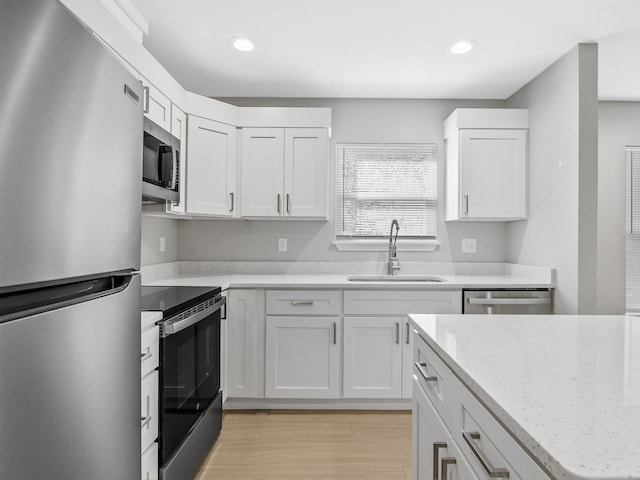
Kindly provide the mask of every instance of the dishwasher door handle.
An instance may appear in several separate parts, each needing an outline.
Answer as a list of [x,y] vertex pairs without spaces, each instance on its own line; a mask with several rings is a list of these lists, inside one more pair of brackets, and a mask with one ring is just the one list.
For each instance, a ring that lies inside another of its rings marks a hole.
[[551,305],[551,297],[543,298],[535,298],[531,297],[527,298],[481,298],[473,297],[467,299],[469,304],[492,306],[495,305]]

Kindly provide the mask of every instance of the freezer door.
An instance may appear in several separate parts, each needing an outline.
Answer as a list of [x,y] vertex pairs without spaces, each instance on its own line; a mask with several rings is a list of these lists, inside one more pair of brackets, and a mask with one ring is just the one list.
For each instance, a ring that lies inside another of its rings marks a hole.
[[140,277],[135,275],[122,291],[65,307],[0,323],[0,477],[8,479],[131,479],[140,478],[140,300]]
[[48,0],[3,0],[0,4],[0,160],[0,287],[139,268],[142,150],[142,87],[59,2]]

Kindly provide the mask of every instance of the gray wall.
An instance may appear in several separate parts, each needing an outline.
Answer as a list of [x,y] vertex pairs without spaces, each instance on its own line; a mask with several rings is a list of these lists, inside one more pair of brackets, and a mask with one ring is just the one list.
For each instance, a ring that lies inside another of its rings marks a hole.
[[[171,262],[178,260],[178,220],[142,215],[142,222],[141,265],[148,265],[160,263]],[[165,251],[160,253],[160,238],[165,237]]]
[[598,313],[607,314],[624,314],[625,298],[624,253],[625,171],[625,145],[640,145],[640,102],[599,102],[599,146],[598,217],[598,253],[597,257],[598,267]]
[[[184,260],[343,261],[383,261],[386,254],[382,252],[339,252],[332,244],[334,233],[335,142],[432,142],[438,144],[439,176],[439,191],[444,192],[444,160],[443,121],[456,107],[504,107],[504,101],[445,100],[347,99],[241,99],[220,99],[241,106],[332,107],[332,135],[330,149],[330,220],[326,222],[301,222],[228,220],[180,221],[178,229],[178,259]],[[444,261],[501,262],[506,260],[505,223],[445,223],[443,205],[439,205],[438,241],[442,243],[435,252],[399,252],[400,261]],[[461,238],[477,238],[477,254],[461,254]],[[288,238],[288,253],[277,252],[277,240],[280,236]]]
[[507,226],[507,258],[509,262],[552,267],[557,269],[557,290],[555,305],[556,313],[596,313],[596,296],[597,184],[597,44],[581,44],[569,52],[507,100],[507,107],[530,109],[529,160],[529,217],[527,221],[513,222]]

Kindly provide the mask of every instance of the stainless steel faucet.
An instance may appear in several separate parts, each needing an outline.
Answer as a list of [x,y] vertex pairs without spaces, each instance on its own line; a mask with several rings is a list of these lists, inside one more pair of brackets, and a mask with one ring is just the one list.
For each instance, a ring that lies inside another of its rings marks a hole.
[[[399,261],[397,257],[397,249],[396,245],[398,233],[400,228],[397,220],[393,219],[391,223],[391,227],[389,239],[389,249],[388,268],[387,275],[394,275],[400,268]],[[395,237],[393,236],[394,224],[396,229]]]

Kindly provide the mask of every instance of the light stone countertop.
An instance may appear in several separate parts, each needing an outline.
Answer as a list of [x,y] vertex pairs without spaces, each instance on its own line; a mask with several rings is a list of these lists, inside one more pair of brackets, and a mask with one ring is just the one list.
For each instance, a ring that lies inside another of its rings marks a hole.
[[220,286],[224,290],[235,288],[271,288],[362,289],[416,289],[445,290],[465,288],[552,288],[556,286],[553,269],[506,264],[405,264],[401,276],[418,276],[431,275],[441,278],[443,282],[395,281],[351,281],[347,278],[354,275],[383,275],[385,266],[380,262],[363,263],[319,262],[175,262],[170,264],[142,267],[143,285]]
[[504,315],[411,315],[411,321],[425,340],[455,373],[533,457],[558,479],[578,479],[605,480],[640,479],[640,317],[625,316],[530,315],[526,316]]

